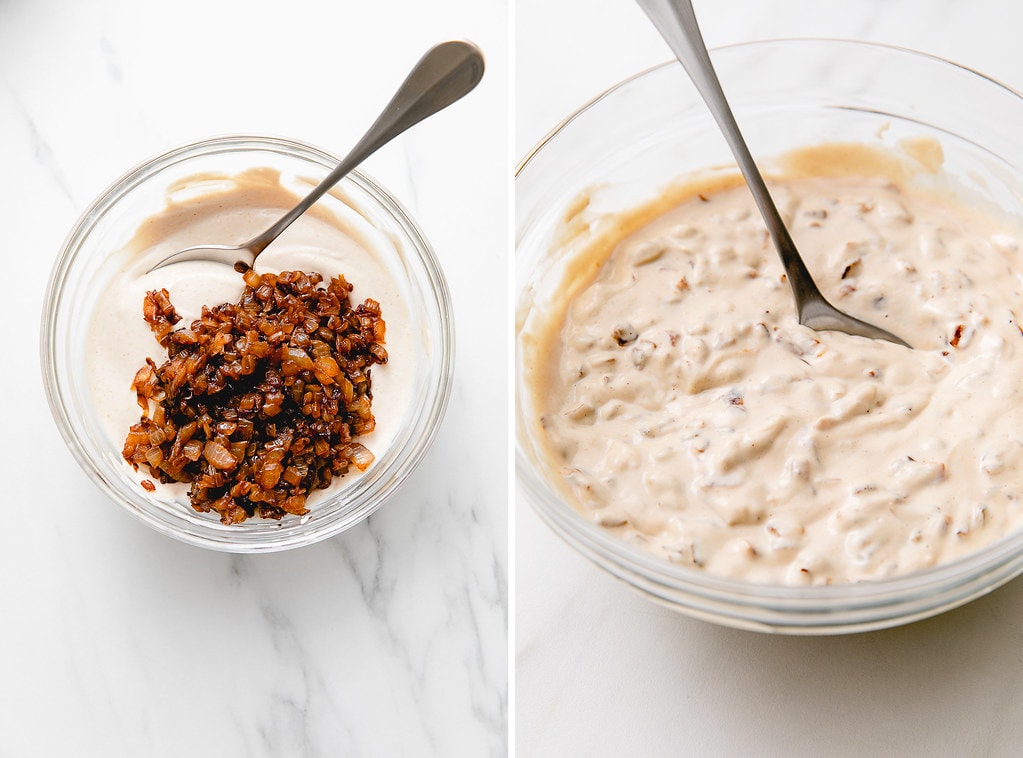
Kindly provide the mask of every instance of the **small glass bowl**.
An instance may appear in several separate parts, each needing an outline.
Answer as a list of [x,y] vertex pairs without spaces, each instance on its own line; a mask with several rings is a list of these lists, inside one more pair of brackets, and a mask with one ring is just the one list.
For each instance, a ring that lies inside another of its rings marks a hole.
[[[811,587],[763,585],[718,577],[664,561],[614,537],[576,511],[558,489],[558,474],[547,465],[535,425],[532,395],[524,377],[523,360],[531,329],[543,319],[568,273],[574,243],[605,228],[608,219],[648,203],[684,175],[735,171],[733,159],[710,115],[680,66],[674,62],[648,70],[617,85],[571,115],[522,160],[516,175],[516,466],[519,489],[543,520],[573,548],[650,599],[691,616],[738,628],[798,634],[831,634],[889,627],[937,614],[985,594],[1023,572],[1023,533],[1014,533],[967,557],[917,573],[865,583]],[[1019,94],[976,72],[925,54],[862,42],[808,39],[767,41],[722,48],[711,53],[722,83],[755,156],[777,156],[798,147],[827,142],[856,142],[895,150],[918,137],[937,139],[944,152],[943,170],[968,201],[980,199],[1018,218],[1023,204],[1023,146],[1016,127],[1023,122],[1023,100]]]
[[366,518],[386,501],[423,458],[437,431],[450,395],[454,354],[453,315],[446,281],[432,248],[404,208],[386,190],[365,175],[353,170],[322,202],[343,202],[380,233],[376,253],[406,299],[416,353],[408,364],[416,366],[410,395],[394,440],[383,450],[372,448],[377,458],[363,474],[346,476],[343,485],[320,500],[310,496],[309,513],[303,517],[287,516],[281,520],[252,518],[232,526],[222,525],[216,513],[196,513],[183,496],[172,497],[163,487],[150,494],[139,485],[139,476],[120,456],[120,444],[109,439],[98,416],[85,375],[85,339],[96,300],[116,266],[116,255],[134,235],[141,221],[164,209],[167,189],[177,180],[205,173],[233,174],[263,166],[303,180],[318,181],[336,166],[339,159],[301,142],[261,136],[228,136],[198,141],[148,160],[121,177],[85,211],[72,230],[55,265],[44,301],[41,350],[44,380],[51,409],[62,436],[81,467],[108,496],[134,516],[161,533],[198,546],[237,553],[278,551],[309,544],[339,533]]

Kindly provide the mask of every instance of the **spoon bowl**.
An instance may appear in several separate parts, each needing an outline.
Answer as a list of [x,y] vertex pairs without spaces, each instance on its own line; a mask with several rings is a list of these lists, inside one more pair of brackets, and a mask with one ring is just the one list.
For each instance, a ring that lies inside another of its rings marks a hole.
[[772,199],[761,174],[741,134],[715,72],[699,28],[690,0],[636,0],[680,62],[706,103],[728,144],[747,182],[781,259],[794,296],[799,323],[815,330],[833,330],[867,338],[884,340],[908,347],[907,343],[892,333],[843,312],[833,306],[820,291],[800,255]]
[[417,63],[377,119],[357,144],[317,186],[291,210],[258,236],[240,245],[224,245],[214,244],[189,247],[171,254],[154,265],[150,271],[178,262],[199,260],[216,262],[245,269],[253,265],[257,256],[303,213],[352,170],[380,148],[411,127],[461,98],[478,84],[483,75],[484,63],[481,51],[474,44],[464,41],[449,41],[434,46]]

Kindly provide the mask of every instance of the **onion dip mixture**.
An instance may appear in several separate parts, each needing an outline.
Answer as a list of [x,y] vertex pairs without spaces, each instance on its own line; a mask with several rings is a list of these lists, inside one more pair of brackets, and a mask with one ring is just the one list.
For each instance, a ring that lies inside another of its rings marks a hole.
[[830,177],[792,177],[771,183],[779,207],[820,288],[836,306],[904,337],[915,349],[834,332],[816,332],[797,324],[792,295],[762,221],[744,184],[701,192],[604,249],[589,268],[591,276],[536,337],[528,376],[546,454],[581,513],[626,540],[680,565],[763,584],[821,584],[863,581],[915,571],[968,554],[1023,524],[1023,271],[1018,239],[992,218],[890,177],[858,177],[838,172]]

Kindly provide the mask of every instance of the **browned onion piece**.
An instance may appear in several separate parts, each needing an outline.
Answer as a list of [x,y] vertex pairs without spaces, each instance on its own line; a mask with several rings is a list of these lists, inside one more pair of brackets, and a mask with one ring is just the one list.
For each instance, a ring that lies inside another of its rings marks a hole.
[[324,278],[317,273],[289,272],[273,275],[242,269],[245,289],[237,303],[202,308],[201,316],[186,329],[174,329],[179,319],[166,290],[149,291],[143,302],[143,316],[168,356],[160,367],[151,359],[137,372],[131,386],[143,411],[139,422],[130,428],[121,454],[137,469],[141,466],[161,482],[188,482],[190,503],[198,512],[216,511],[224,524],[235,524],[253,516],[280,519],[286,514],[305,515],[307,494],[346,473],[352,465],[363,471],[375,460],[373,454],[353,438],[374,428],[370,368],[388,359],[383,343],[386,330],[378,302],[370,299],[353,308],[348,297],[353,287],[341,275],[318,287]]

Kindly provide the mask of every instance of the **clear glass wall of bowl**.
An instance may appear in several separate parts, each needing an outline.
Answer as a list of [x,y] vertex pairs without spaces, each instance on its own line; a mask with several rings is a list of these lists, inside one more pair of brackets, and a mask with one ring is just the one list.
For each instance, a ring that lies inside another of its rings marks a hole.
[[[804,634],[824,634],[886,627],[939,613],[993,589],[1023,571],[1023,535],[1015,534],[963,560],[905,577],[853,585],[802,588],[757,585],[714,577],[662,561],[614,538],[576,512],[560,494],[536,436],[529,389],[522,380],[523,349],[531,329],[557,295],[573,246],[562,242],[585,229],[597,234],[606,218],[648,202],[683,175],[734,171],[730,153],[701,100],[677,62],[641,73],[606,92],[570,116],[522,161],[516,175],[516,466],[519,491],[558,535],[591,561],[657,602],[691,615],[736,627]],[[904,140],[930,136],[941,144],[945,170],[968,202],[979,197],[1018,218],[1023,208],[1023,151],[1016,127],[1023,122],[1023,99],[1016,93],[976,73],[930,56],[894,48],[836,40],[781,40],[722,48],[711,55],[753,154],[770,173],[770,158],[797,147],[826,142],[854,142],[892,148]]]
[[454,341],[451,304],[446,282],[433,250],[407,212],[393,196],[366,175],[353,171],[324,202],[341,202],[354,209],[388,240],[384,264],[407,299],[417,351],[411,398],[401,423],[402,431],[386,450],[376,451],[376,462],[362,475],[330,497],[318,502],[307,516],[280,520],[252,519],[231,527],[221,524],[216,514],[195,513],[184,498],[145,492],[120,455],[120,446],[104,433],[85,381],[85,337],[92,311],[116,264],[112,253],[121,250],[132,237],[141,221],[164,208],[166,188],[179,179],[205,173],[232,175],[257,166],[279,170],[283,176],[315,182],[327,174],[339,159],[310,146],[278,138],[240,136],[210,139],[188,145],[145,162],[120,178],[87,209],[69,236],[54,269],[45,300],[42,333],[43,374],[51,407],[62,435],[83,470],[112,500],[158,531],[195,545],[234,552],[256,552],[286,549],[318,541],[355,525],[383,504],[419,463],[434,437],[450,395]]

